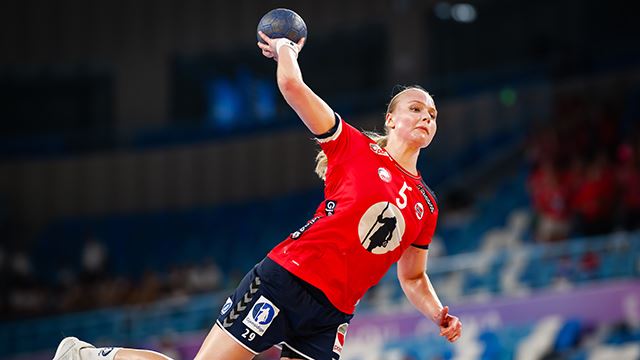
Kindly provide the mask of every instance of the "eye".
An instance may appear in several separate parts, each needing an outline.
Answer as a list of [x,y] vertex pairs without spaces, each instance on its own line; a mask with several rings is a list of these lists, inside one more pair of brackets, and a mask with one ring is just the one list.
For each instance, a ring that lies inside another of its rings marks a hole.
[[414,112],[418,112],[421,110],[416,106],[412,106],[411,105],[410,110]]

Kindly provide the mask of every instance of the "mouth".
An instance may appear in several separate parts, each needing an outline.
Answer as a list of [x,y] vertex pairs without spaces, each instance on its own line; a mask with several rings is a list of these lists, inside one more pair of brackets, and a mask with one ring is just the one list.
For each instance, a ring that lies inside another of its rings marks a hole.
[[431,135],[430,134],[429,130],[425,127],[417,127],[417,129],[422,130],[425,132],[426,132],[427,135]]

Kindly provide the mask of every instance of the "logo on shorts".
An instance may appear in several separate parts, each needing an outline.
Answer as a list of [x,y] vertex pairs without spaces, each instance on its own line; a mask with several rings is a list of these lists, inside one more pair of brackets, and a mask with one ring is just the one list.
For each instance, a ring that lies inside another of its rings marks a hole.
[[220,314],[222,315],[229,311],[232,306],[232,301],[230,297],[226,299],[226,301],[221,310]]
[[243,320],[243,324],[256,333],[261,336],[263,335],[272,323],[274,319],[279,313],[279,309],[270,301],[263,296],[260,296],[247,315]]
[[378,170],[378,174],[380,178],[381,179],[385,182],[389,183],[391,180],[391,175],[387,169],[383,167],[380,167]]
[[348,323],[344,323],[339,326],[337,330],[336,337],[334,342],[333,351],[339,355],[340,355],[343,349],[345,341],[348,325]]

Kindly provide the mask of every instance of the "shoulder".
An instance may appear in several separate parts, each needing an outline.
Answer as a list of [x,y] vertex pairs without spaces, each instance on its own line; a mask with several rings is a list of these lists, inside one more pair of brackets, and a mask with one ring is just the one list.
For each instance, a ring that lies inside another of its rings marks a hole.
[[320,144],[324,144],[329,143],[340,138],[359,138],[367,140],[369,142],[373,141],[365,134],[361,131],[357,129],[342,118],[338,113],[334,113],[335,122],[331,129],[324,133],[315,136],[316,141]]

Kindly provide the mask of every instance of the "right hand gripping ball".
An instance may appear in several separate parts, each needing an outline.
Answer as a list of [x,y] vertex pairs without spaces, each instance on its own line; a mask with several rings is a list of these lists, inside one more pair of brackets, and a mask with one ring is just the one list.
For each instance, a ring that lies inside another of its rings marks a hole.
[[[257,31],[261,31],[266,35],[272,39],[281,38],[286,38],[296,43],[302,38],[307,36],[307,30],[305,22],[298,14],[291,10],[283,8],[278,8],[270,11],[261,18],[257,27]],[[258,41],[265,43],[259,35],[257,36]]]

